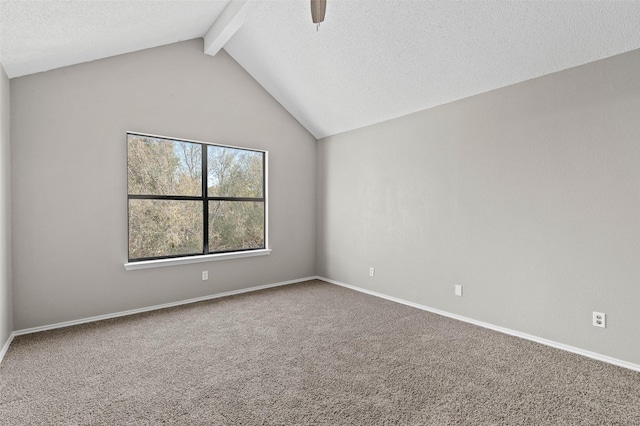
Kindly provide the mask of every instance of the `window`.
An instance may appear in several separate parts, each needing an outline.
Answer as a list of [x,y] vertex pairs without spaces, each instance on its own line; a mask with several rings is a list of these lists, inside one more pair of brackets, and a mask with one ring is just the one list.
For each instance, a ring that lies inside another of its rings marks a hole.
[[266,190],[265,186],[266,152],[262,151],[132,133],[127,133],[128,151],[128,254],[129,262],[211,254],[257,250],[266,248]]

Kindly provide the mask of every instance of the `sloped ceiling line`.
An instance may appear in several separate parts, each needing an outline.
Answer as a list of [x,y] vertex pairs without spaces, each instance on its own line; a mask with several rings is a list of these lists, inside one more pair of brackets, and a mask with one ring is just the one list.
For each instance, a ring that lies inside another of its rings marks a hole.
[[384,121],[640,48],[640,0],[617,1],[475,0],[328,0],[324,22],[318,31],[312,22],[309,0],[132,0],[126,1],[92,0],[0,0],[0,61],[8,76],[12,78],[200,37],[205,38],[205,52],[214,56],[222,47],[317,139]]

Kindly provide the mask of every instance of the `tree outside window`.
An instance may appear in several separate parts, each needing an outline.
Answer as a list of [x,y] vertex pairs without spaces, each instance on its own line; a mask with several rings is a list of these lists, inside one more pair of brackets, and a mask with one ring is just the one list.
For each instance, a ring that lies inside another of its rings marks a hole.
[[129,225],[129,261],[145,260],[260,249],[264,249],[266,238],[265,213],[266,206],[265,187],[265,175],[266,153],[262,151],[165,138],[132,133],[128,133],[128,203]]

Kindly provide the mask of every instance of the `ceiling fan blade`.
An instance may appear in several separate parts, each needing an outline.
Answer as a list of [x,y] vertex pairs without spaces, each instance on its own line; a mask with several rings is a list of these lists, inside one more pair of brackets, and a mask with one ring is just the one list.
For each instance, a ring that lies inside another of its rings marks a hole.
[[312,19],[313,23],[318,24],[324,21],[325,14],[326,8],[326,0],[311,0],[311,9]]

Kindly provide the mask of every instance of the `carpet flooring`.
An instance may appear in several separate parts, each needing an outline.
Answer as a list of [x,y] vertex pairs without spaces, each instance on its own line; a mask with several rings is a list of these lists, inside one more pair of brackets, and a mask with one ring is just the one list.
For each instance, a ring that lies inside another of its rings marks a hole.
[[0,425],[142,425],[153,424],[214,425],[640,425],[640,373],[632,371],[319,281],[302,283],[114,319],[16,337],[0,367]]

